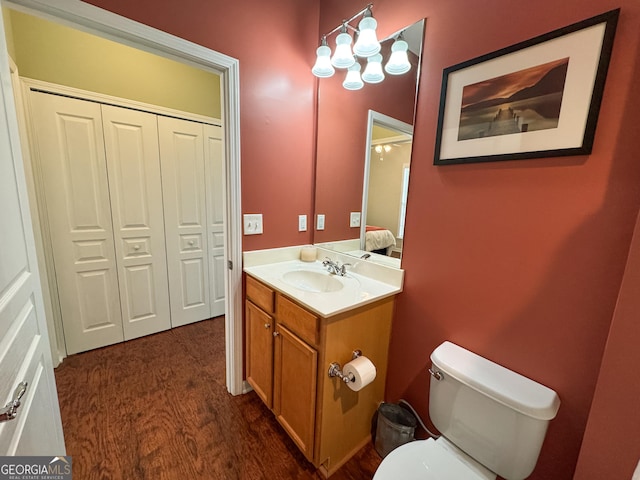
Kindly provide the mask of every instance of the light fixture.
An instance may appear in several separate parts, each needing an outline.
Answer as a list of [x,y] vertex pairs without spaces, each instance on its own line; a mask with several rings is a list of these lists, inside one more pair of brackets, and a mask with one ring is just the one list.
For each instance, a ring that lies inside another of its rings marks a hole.
[[369,4],[363,13],[363,17],[358,26],[359,32],[357,40],[354,46],[354,53],[361,57],[369,57],[375,55],[380,51],[381,47],[376,35],[377,22],[373,17],[371,11],[372,4]]
[[347,31],[346,23],[343,23],[340,34],[336,37],[336,48],[333,56],[331,60],[332,65],[337,68],[347,68],[353,65],[355,62],[351,49],[352,37]]
[[363,88],[364,84],[361,78],[360,72],[361,68],[360,64],[358,62],[354,62],[352,66],[348,68],[347,74],[343,83],[343,87],[348,90],[358,90]]
[[[383,70],[383,59],[381,53],[381,45],[376,35],[377,22],[372,15],[373,4],[369,4],[362,10],[354,15],[349,20],[344,20],[332,30],[321,37],[321,44],[316,51],[316,61],[312,69],[312,73],[319,78],[331,77],[335,72],[335,68],[348,70],[343,83],[344,88],[351,90],[357,90],[362,88],[365,82],[372,84],[383,82],[385,76],[384,72],[394,75],[398,75],[408,72],[411,68],[407,54],[408,46],[400,34],[391,48],[392,53]],[[339,32],[336,38],[336,47],[333,56],[326,39],[335,32]],[[361,66],[357,59],[368,59],[364,72],[360,75]],[[349,30],[353,31],[358,36],[352,51],[351,45],[353,40]],[[350,24],[362,16],[357,29]]]
[[385,144],[379,144],[374,147],[375,152],[379,155],[379,160],[384,162],[384,158],[383,153],[389,153],[392,149],[391,145]]
[[379,83],[383,81],[385,77],[382,66],[382,55],[378,54],[372,56],[367,59],[367,65],[362,75],[362,80],[367,83],[374,84]]
[[376,153],[383,153],[383,151],[386,153],[390,152],[392,147],[391,146],[386,144],[382,145],[378,144],[380,145],[376,145],[375,148]]
[[407,42],[403,38],[401,33],[400,35],[393,44],[391,48],[391,55],[384,69],[388,73],[392,75],[398,75],[403,74],[409,71],[411,67],[407,54],[408,46]]
[[315,65],[312,69],[312,73],[316,76],[320,78],[327,78],[332,76],[335,72],[335,70],[330,61],[331,51],[327,44],[326,37],[323,37],[321,45],[317,50],[317,57]]

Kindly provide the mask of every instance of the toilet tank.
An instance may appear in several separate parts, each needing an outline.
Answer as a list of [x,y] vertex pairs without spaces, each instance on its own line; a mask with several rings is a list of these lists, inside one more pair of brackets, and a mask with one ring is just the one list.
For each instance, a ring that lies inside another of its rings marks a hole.
[[519,480],[528,477],[535,467],[546,432],[549,421],[555,417],[559,407],[560,401],[555,391],[450,342],[445,342],[434,350],[431,356],[432,370],[435,374],[431,379],[429,409],[430,419],[442,435],[480,463],[507,480]]

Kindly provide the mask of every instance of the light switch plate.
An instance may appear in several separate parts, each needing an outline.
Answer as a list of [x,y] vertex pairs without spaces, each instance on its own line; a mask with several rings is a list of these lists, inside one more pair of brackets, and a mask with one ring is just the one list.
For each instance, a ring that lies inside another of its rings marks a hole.
[[319,230],[324,230],[325,226],[325,215],[323,214],[318,214],[317,217],[317,224],[316,229]]
[[263,221],[262,214],[243,214],[243,225],[244,235],[248,235],[263,234]]
[[359,212],[350,212],[350,227],[360,227],[361,221],[361,213]]
[[307,231],[307,215],[299,215],[298,218],[298,222],[299,222],[298,226],[298,230],[302,232],[303,231]]

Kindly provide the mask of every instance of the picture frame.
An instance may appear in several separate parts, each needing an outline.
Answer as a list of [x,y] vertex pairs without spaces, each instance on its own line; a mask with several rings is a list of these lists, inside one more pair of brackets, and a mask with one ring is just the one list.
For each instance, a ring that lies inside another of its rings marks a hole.
[[595,131],[620,9],[616,9],[534,38],[447,68],[443,72],[443,77],[436,139],[434,165],[441,165],[591,154]]

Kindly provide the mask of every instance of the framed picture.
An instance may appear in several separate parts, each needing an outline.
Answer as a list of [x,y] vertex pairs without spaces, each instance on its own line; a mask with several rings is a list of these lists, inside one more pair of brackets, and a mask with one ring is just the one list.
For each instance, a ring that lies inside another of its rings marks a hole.
[[591,150],[619,13],[617,9],[529,40],[448,68],[444,70],[437,132],[434,164],[438,165],[589,154]]

